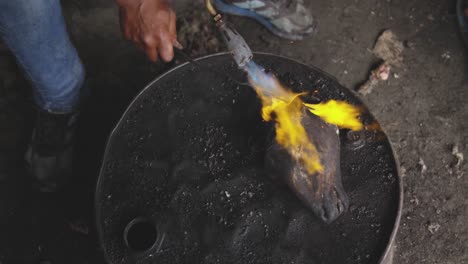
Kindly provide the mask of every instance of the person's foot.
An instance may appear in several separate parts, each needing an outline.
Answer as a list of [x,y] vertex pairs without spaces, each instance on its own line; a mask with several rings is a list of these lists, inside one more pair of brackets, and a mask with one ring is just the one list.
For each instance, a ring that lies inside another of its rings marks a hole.
[[314,20],[309,10],[304,5],[303,0],[214,0],[215,5],[218,10],[222,12],[234,15],[245,16],[255,19],[276,35],[283,38],[294,40],[301,40],[305,36],[313,32],[315,28]]
[[75,126],[77,115],[76,113],[52,113],[39,110],[37,116],[36,125],[33,131],[32,138],[25,156],[30,172],[37,183],[40,191],[45,192],[54,192],[66,183],[70,177],[72,172],[72,157]]

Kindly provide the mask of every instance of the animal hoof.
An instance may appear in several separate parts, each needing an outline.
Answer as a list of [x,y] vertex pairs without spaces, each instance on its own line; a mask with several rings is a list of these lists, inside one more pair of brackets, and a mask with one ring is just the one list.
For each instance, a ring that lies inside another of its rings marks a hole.
[[349,199],[345,192],[339,188],[333,187],[332,190],[325,193],[323,193],[323,197],[321,203],[319,200],[317,206],[313,206],[318,209],[318,212],[314,212],[326,223],[330,223],[337,219],[338,217],[348,209],[349,205]]

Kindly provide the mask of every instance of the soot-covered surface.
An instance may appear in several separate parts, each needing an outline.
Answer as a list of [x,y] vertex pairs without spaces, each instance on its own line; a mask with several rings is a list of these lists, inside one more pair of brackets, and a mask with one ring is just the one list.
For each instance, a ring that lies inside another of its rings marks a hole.
[[[261,120],[259,103],[253,90],[238,81],[245,81],[245,76],[237,70],[228,55],[219,55],[201,59],[196,64],[185,64],[166,74],[154,82],[135,99],[115,129],[109,140],[97,188],[96,207],[100,234],[107,260],[114,263],[377,263],[386,249],[397,219],[400,190],[396,164],[388,141],[383,133],[365,133],[365,144],[349,143],[345,136],[341,136],[341,164],[343,183],[351,202],[349,211],[331,225],[322,224],[294,195],[283,182],[274,181],[264,173],[263,164],[266,137],[272,126]],[[320,99],[343,99],[355,104],[362,104],[351,92],[341,86],[332,78],[315,69],[281,57],[258,54],[254,57],[258,63],[275,72],[280,80],[295,91],[317,91],[313,94]],[[144,219],[154,224],[157,230],[157,235],[146,251],[130,250],[124,238],[124,229],[134,219]],[[373,118],[367,113],[365,123],[373,123]],[[235,80],[222,73],[232,71]]]

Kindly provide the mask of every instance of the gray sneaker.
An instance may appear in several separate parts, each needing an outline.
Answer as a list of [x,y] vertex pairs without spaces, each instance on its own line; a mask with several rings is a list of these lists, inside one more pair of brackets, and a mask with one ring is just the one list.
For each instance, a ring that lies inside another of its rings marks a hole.
[[217,9],[222,12],[234,15],[249,17],[255,19],[276,35],[283,38],[294,40],[301,40],[305,36],[314,32],[315,28],[315,23],[310,11],[304,5],[303,0],[214,0],[214,3]]
[[43,192],[54,192],[70,180],[72,169],[72,157],[75,128],[76,119],[78,115],[77,113],[68,113],[66,114],[46,112],[39,110],[37,116],[35,129],[34,127],[32,138],[25,156],[25,159],[29,167],[30,172],[35,180],[37,181],[39,190]]

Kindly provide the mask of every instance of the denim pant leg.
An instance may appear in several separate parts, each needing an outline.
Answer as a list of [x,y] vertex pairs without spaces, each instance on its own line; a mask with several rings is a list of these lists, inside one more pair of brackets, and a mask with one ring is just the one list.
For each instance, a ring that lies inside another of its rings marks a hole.
[[15,56],[18,62],[32,83],[35,102],[41,109],[51,112],[67,113],[73,111],[79,102],[80,90],[83,85],[85,74],[84,68],[78,55],[68,36],[59,0],[0,0],[0,36]]

